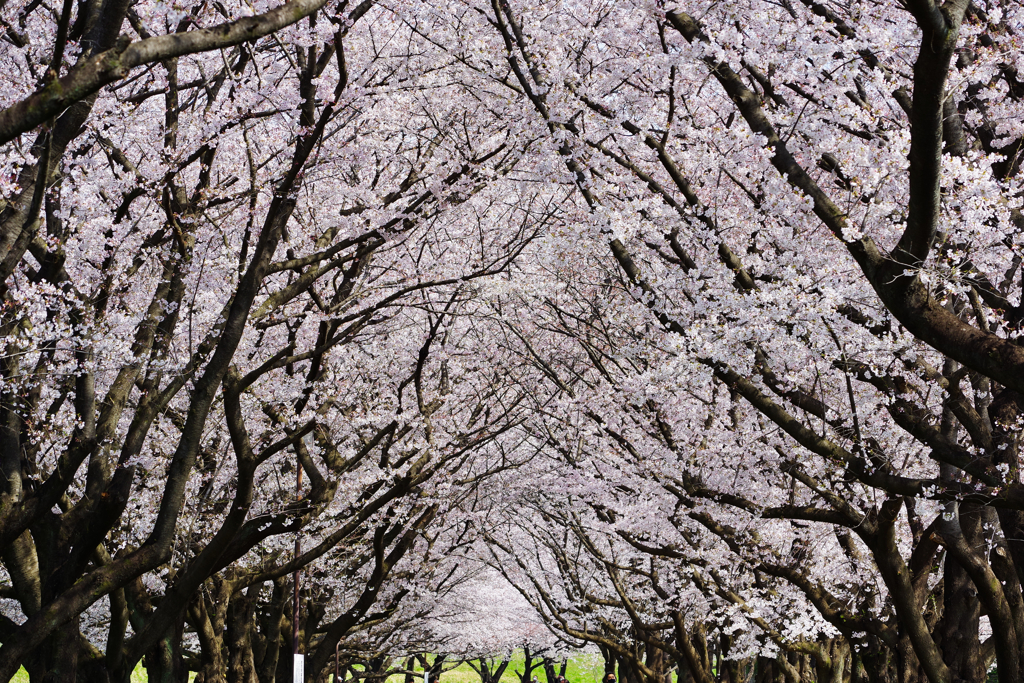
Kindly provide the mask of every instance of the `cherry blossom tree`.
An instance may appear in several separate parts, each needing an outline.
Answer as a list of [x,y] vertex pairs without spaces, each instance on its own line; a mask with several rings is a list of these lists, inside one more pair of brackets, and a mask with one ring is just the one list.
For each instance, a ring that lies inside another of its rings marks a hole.
[[[438,474],[450,475],[513,423],[516,402],[495,377],[465,374],[461,359],[480,338],[452,322],[472,302],[477,281],[504,272],[545,223],[549,210],[515,187],[496,188],[521,158],[519,144],[452,100],[432,99],[432,66],[392,40],[405,29],[394,13],[368,3],[274,7],[143,4],[104,7],[67,3],[62,14],[38,3],[7,5],[5,70],[25,76],[5,85],[4,328],[2,547],[16,612],[3,623],[0,672],[9,677],[24,663],[32,675],[125,680],[143,656],[154,680],[181,679],[185,621],[200,640],[207,680],[223,674],[222,649],[232,657],[249,647],[225,645],[216,629],[265,594],[280,609],[281,580],[346,544],[350,572],[364,568],[365,596],[328,624],[324,643],[338,639],[367,616],[382,582],[437,512],[430,500],[400,504]],[[82,636],[82,614],[106,600],[105,643]],[[268,619],[271,647],[292,639]],[[236,680],[256,680],[252,666]]]
[[[434,553],[468,533],[476,561],[490,562],[565,642],[598,644],[637,681],[663,681],[672,665],[701,683],[758,670],[763,679],[980,683],[993,663],[1002,683],[1018,683],[1024,646],[1024,507],[1019,469],[1024,356],[1021,346],[1022,7],[1004,2],[631,1],[396,3],[64,2],[20,0],[0,6],[6,80],[0,94],[2,320],[0,547],[12,609],[0,626],[0,673],[124,679],[143,657],[157,680],[177,680],[193,651],[205,678],[273,679],[297,625],[319,675],[341,642],[362,643],[373,676],[428,648],[398,641],[396,625],[429,618],[415,596],[444,586]],[[317,578],[299,622],[287,606],[289,576],[302,568]]]
[[[533,340],[522,351],[575,408],[563,421],[591,420],[608,447],[657,478],[695,521],[754,569],[791,582],[865,660],[881,649],[887,653],[871,676],[930,681],[981,680],[993,657],[1001,679],[1019,680],[1023,610],[1019,574],[1018,380],[1020,93],[1018,71],[1021,19],[1018,6],[917,2],[893,5],[794,3],[605,5],[581,3],[544,9],[497,1],[467,8],[450,26],[475,19],[472,49],[449,49],[455,59],[521,104],[548,142],[543,177],[572,189],[578,220],[565,234],[601,245],[622,272],[617,278],[587,267],[588,250],[565,241],[554,250],[564,271],[577,271],[572,294],[544,299],[585,355],[590,376]],[[846,577],[813,577],[782,565],[786,555],[804,560],[811,539],[835,538],[827,552],[876,569],[882,592],[851,613],[840,589]],[[629,296],[608,313],[615,335],[593,323],[599,303],[615,291]],[[562,453],[581,461],[597,443],[580,450],[567,439]],[[982,636],[982,614],[992,626],[991,638]]]

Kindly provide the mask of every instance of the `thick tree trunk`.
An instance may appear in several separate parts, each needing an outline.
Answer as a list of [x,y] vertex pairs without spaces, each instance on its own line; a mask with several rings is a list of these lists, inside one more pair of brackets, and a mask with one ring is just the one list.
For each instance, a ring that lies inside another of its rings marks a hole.
[[619,672],[620,676],[619,683],[645,683],[643,677],[633,664],[625,658],[620,661]]
[[[521,682],[522,683],[530,683],[533,676],[533,672],[540,664],[538,659],[536,653],[531,651],[530,647],[524,647],[524,668],[522,672],[516,672]],[[605,673],[608,673],[608,661],[606,656],[605,661]],[[602,648],[602,655],[606,654]]]
[[547,683],[553,683],[557,679],[558,675],[555,671],[554,662],[546,656],[543,661],[543,667]]
[[197,599],[191,614],[190,622],[195,630],[200,646],[201,670],[205,683],[225,683],[227,679],[225,656],[225,632],[230,590],[224,581],[213,580],[208,582],[209,590]]
[[645,665],[652,671],[653,677],[647,683],[672,683],[671,678],[671,664],[669,658],[663,650],[652,646],[645,647]]
[[232,596],[227,614],[226,633],[226,640],[228,653],[227,678],[228,683],[258,683],[255,660],[252,644],[252,636],[258,592],[251,587],[245,592],[238,591]]
[[859,650],[854,648],[852,654],[853,659],[851,673],[852,683],[893,683],[897,679],[895,662],[890,649],[880,642],[878,638],[869,635],[867,647]]
[[275,581],[271,599],[264,616],[260,621],[261,639],[265,643],[263,655],[257,663],[257,677],[261,683],[274,683],[279,664],[282,645],[282,631],[286,621],[284,613],[285,607],[289,604],[286,579],[282,578]]
[[188,671],[185,666],[182,654],[182,643],[184,632],[184,617],[181,616],[170,633],[159,641],[157,645],[146,654],[144,661],[149,683],[188,683]]
[[[936,642],[942,650],[944,660],[958,683],[985,683],[985,670],[981,661],[979,634],[980,604],[977,595],[977,589],[965,570],[948,552],[944,559],[943,584],[943,611],[935,629]],[[960,503],[960,524],[964,537],[971,546],[976,548],[980,539],[982,523],[981,509],[968,503]]]
[[758,656],[754,662],[754,675],[753,679],[754,683],[784,683],[784,675],[779,669],[778,665],[774,659]]
[[909,638],[905,634],[901,633],[897,644],[896,653],[897,670],[896,671],[896,679],[897,683],[926,683],[927,680]]
[[43,683],[76,683],[77,677],[81,635],[79,629],[79,619],[75,618],[55,631],[44,646],[49,649],[48,668],[42,679]]

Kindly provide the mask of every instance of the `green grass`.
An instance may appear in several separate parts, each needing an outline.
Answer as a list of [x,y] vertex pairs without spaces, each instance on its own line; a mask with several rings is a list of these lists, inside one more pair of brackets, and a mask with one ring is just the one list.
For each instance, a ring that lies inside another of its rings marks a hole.
[[[603,662],[599,654],[581,653],[569,659],[565,675],[570,683],[599,683],[603,673]],[[479,676],[468,663],[462,663],[457,667],[442,674],[438,683],[480,683]],[[522,651],[516,651],[502,676],[500,683],[520,683],[515,671],[523,671],[524,655]],[[132,683],[147,683],[148,679],[145,669],[140,664],[132,674]],[[10,683],[30,683],[27,671],[23,668],[11,679]],[[542,683],[547,683],[542,668],[535,668],[533,674]],[[390,676],[387,683],[403,683],[404,675]],[[417,664],[416,670],[423,670]],[[329,677],[333,682],[333,675]]]
[[[147,683],[149,678],[141,664],[133,671],[131,678],[132,683]],[[22,666],[10,681],[10,683],[29,683],[30,679],[27,671]],[[194,677],[194,673],[190,678]]]
[[[581,653],[570,658],[565,675],[570,683],[599,683],[603,675],[603,660],[599,654]],[[441,674],[439,683],[480,683],[480,678],[476,671],[467,663],[462,663],[457,667]],[[524,671],[524,655],[522,651],[515,651],[512,656],[510,663],[502,675],[500,683],[520,683],[516,671]],[[532,675],[537,677],[540,683],[547,683],[543,668],[535,668]],[[404,675],[397,675],[389,678],[387,683],[403,683]],[[416,670],[423,670],[417,664]]]

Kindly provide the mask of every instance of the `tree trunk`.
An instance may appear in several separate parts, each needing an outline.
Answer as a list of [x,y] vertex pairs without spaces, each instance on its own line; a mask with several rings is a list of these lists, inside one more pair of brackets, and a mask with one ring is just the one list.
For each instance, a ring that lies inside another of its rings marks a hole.
[[42,678],[44,683],[76,683],[80,645],[79,619],[76,617],[60,628],[56,630],[48,640],[50,648],[49,669]]
[[653,678],[647,683],[672,683],[671,678],[671,666],[670,661],[665,652],[658,648],[648,645],[645,649],[645,664],[653,673]]
[[156,646],[147,653],[144,660],[149,683],[188,683],[188,671],[185,667],[181,649],[184,632],[184,615],[180,615],[170,633],[160,640]]
[[252,632],[259,587],[250,587],[246,592],[238,591],[233,594],[228,610],[225,636],[228,653],[227,678],[228,683],[258,683],[252,644]]
[[263,655],[257,665],[257,675],[260,683],[275,683],[276,674],[280,660],[280,655],[282,644],[282,631],[286,622],[284,613],[285,607],[289,604],[286,579],[282,578],[275,581],[271,600],[264,617],[260,620],[261,634],[262,639],[265,644]]

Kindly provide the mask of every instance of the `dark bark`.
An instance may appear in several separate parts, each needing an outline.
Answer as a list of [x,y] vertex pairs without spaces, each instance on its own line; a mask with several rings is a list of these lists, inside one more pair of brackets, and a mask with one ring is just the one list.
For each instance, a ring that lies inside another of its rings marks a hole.
[[275,581],[273,585],[272,597],[259,619],[260,623],[260,637],[263,653],[258,659],[257,674],[260,683],[274,683],[277,669],[281,659],[283,626],[285,622],[285,614],[289,601],[288,585],[286,580],[282,578]]
[[233,596],[228,610],[226,640],[228,656],[226,678],[228,683],[259,683],[256,673],[256,666],[252,640],[253,636],[255,612],[257,608],[257,600],[260,587],[251,587],[245,592],[238,591]]
[[[934,629],[936,643],[942,650],[944,659],[955,679],[967,683],[984,683],[985,669],[982,664],[978,633],[980,613],[980,604],[977,599],[977,590],[966,571],[952,554],[946,554],[943,576],[943,602],[942,617]],[[981,510],[975,506],[961,506],[960,520],[967,543],[977,548],[981,532]]]
[[184,617],[182,616],[174,626],[173,630],[146,653],[143,663],[146,669],[148,680],[157,683],[188,683],[188,672],[184,662],[182,650],[182,643],[184,631]]
[[[524,667],[522,671],[515,670],[515,672],[521,683],[531,683],[534,670],[543,666],[542,657],[528,645],[523,648],[524,658]],[[608,662],[606,658],[605,663],[605,672],[608,673]]]

